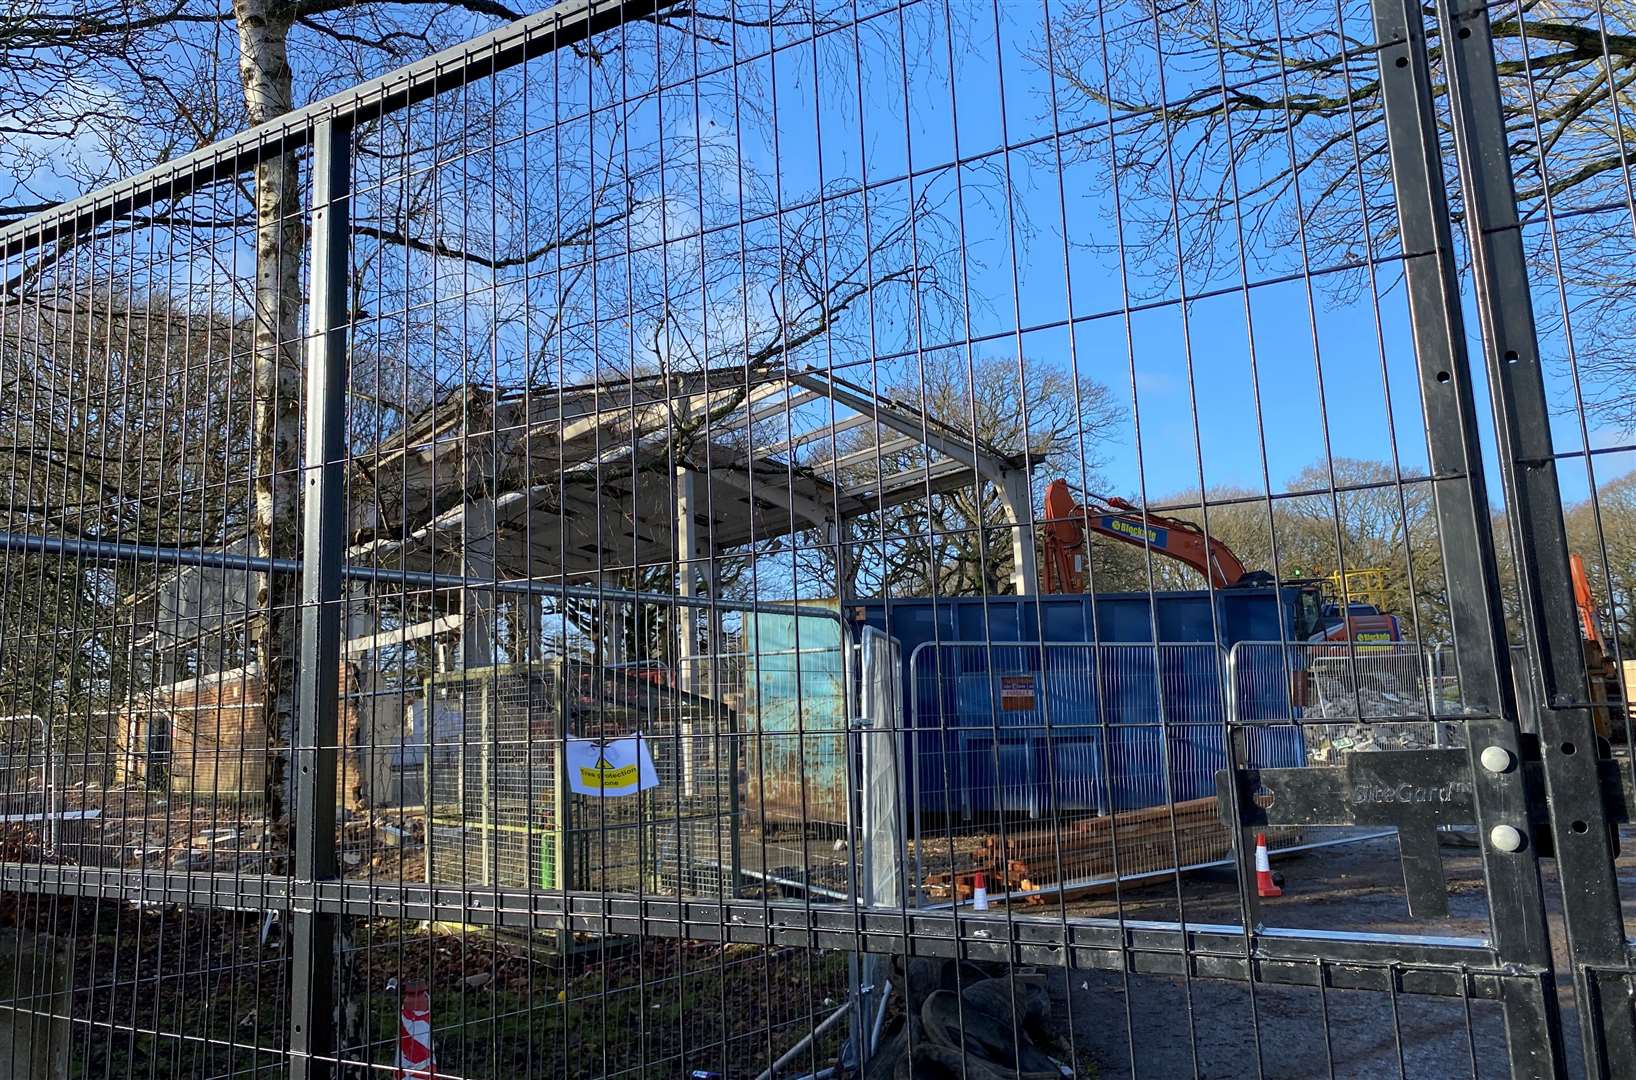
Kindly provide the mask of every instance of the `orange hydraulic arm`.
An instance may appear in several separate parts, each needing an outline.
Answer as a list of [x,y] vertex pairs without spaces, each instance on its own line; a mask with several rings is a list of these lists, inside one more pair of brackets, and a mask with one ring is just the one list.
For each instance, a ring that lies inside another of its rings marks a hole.
[[1206,538],[1201,527],[1189,521],[1142,512],[1140,508],[1120,498],[1089,496],[1092,506],[1079,505],[1065,479],[1055,479],[1047,485],[1042,523],[1045,531],[1044,558],[1044,588],[1047,593],[1083,592],[1084,588],[1085,529],[1128,543],[1145,547],[1190,566],[1207,577],[1215,588],[1228,588],[1262,576],[1249,574],[1241,561],[1220,539]]
[[1599,627],[1599,614],[1594,596],[1592,592],[1582,557],[1577,554],[1570,554],[1570,570],[1576,605],[1580,618],[1583,637],[1587,641],[1598,645],[1602,645]]

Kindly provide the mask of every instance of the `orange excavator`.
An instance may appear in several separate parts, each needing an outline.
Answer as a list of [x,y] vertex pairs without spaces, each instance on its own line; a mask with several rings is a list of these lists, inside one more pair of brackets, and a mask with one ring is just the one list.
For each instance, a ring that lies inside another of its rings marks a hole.
[[1583,560],[1579,554],[1570,554],[1570,572],[1577,610],[1580,618],[1582,637],[1584,641],[1600,650],[1604,648],[1600,628],[1600,615]]
[[[1087,530],[1146,549],[1193,567],[1217,589],[1271,587],[1277,582],[1270,572],[1248,570],[1236,554],[1220,539],[1206,536],[1203,529],[1189,520],[1155,514],[1121,498],[1086,495],[1086,505],[1077,501],[1067,480],[1059,478],[1048,483],[1041,523],[1044,533],[1043,589],[1048,593],[1079,593],[1086,589]],[[1310,641],[1400,642],[1399,620],[1366,604],[1351,602],[1342,611],[1339,603],[1323,601],[1318,581],[1303,580],[1287,583],[1300,587],[1297,630]]]
[[1615,656],[1611,655],[1601,627],[1601,615],[1582,557],[1578,554],[1570,554],[1570,574],[1579,618],[1592,715],[1598,734],[1604,738],[1613,738],[1622,734],[1623,722],[1615,723],[1615,718],[1621,715],[1621,703],[1624,697]]

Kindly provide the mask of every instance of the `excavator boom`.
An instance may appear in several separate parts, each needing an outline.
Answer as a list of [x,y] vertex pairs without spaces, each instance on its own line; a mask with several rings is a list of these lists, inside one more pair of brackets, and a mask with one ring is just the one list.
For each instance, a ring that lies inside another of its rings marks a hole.
[[1080,506],[1066,480],[1056,479],[1047,484],[1044,519],[1047,590],[1053,592],[1077,592],[1084,591],[1085,529],[1145,548],[1194,568],[1217,588],[1267,583],[1265,574],[1251,574],[1227,545],[1218,539],[1205,537],[1203,530],[1192,522],[1147,512],[1121,498],[1092,498],[1093,506]]
[[1599,627],[1599,613],[1582,557],[1576,553],[1570,555],[1570,573],[1584,640],[1600,647],[1602,643]]
[[[1217,589],[1278,584],[1272,575],[1264,571],[1250,571],[1223,541],[1209,537],[1192,521],[1147,512],[1122,498],[1089,496],[1089,506],[1079,504],[1066,480],[1058,478],[1047,485],[1042,526],[1044,533],[1044,589],[1052,593],[1073,593],[1086,591],[1086,530],[1144,548],[1194,568]],[[1304,584],[1314,606],[1315,619],[1303,632],[1314,642],[1330,643],[1352,641],[1367,644],[1387,643],[1402,640],[1398,620],[1366,604],[1347,604],[1344,610],[1318,616],[1316,591],[1310,582]]]

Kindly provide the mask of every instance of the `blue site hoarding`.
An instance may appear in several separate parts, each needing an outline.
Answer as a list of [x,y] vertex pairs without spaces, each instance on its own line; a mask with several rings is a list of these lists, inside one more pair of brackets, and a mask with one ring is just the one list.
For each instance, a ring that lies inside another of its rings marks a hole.
[[[1205,592],[847,600],[842,611],[853,638],[869,625],[897,638],[902,646],[904,715],[900,718],[911,800],[923,816],[969,819],[998,811],[1041,815],[1054,810],[1103,813],[1210,796],[1225,758],[1226,651],[1237,642],[1290,638],[1297,590],[1262,588]],[[763,762],[782,776],[807,776],[803,792],[782,791],[784,803],[797,793],[816,812],[822,792],[846,790],[846,762],[836,730],[845,705],[837,625],[826,619],[759,616],[751,643],[755,724],[775,749]],[[1304,755],[1299,727],[1254,729],[1247,742],[1253,765],[1301,765]],[[796,731],[804,731],[803,762],[783,761],[797,750]],[[1249,685],[1283,687],[1285,679],[1255,679]]]

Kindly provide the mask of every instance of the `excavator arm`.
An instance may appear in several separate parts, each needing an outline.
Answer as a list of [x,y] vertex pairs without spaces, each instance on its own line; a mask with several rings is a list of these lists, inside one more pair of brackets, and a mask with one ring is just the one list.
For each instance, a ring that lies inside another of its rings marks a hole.
[[1582,635],[1584,640],[1599,647],[1603,646],[1599,626],[1600,618],[1595,598],[1591,588],[1583,560],[1579,554],[1570,554],[1570,570],[1576,606],[1580,618]]
[[[1220,539],[1206,537],[1203,530],[1191,521],[1147,512],[1123,499],[1089,496],[1089,505],[1080,505],[1065,479],[1055,479],[1047,485],[1042,526],[1044,534],[1044,590],[1049,593],[1085,592],[1086,530],[1144,548],[1194,568],[1217,589],[1278,584],[1272,575],[1264,571],[1248,571],[1234,552]],[[1356,642],[1367,644],[1401,641],[1399,620],[1368,605],[1347,603],[1342,611],[1320,613],[1316,624],[1297,629],[1315,643]],[[1317,603],[1317,592],[1312,582],[1303,582],[1304,591]]]
[[1066,480],[1056,478],[1046,487],[1043,526],[1045,541],[1045,590],[1053,593],[1082,592],[1085,587],[1086,530],[1150,550],[1194,568],[1217,588],[1272,583],[1269,574],[1249,571],[1229,547],[1217,538],[1206,538],[1203,530],[1193,522],[1143,511],[1123,498],[1088,496],[1088,505],[1079,504]]

